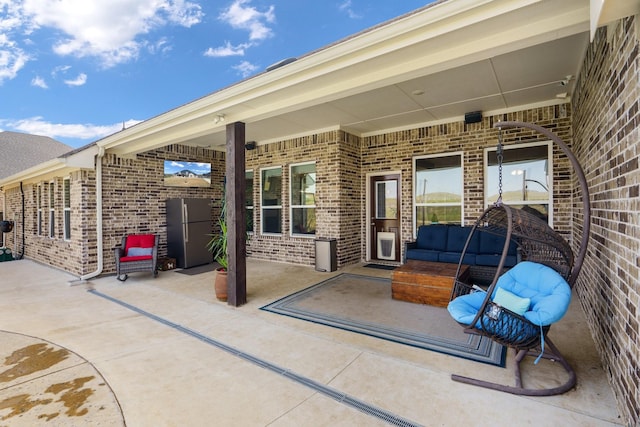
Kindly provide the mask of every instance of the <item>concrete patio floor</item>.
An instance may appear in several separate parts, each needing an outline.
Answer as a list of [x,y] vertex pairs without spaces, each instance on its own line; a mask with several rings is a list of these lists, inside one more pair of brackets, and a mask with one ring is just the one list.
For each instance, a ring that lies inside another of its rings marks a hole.
[[[562,426],[604,426],[620,424],[614,399],[576,298],[567,316],[551,329],[551,337],[577,372],[578,386],[564,395],[548,397],[521,397],[452,382],[449,375],[456,373],[512,384],[513,353],[508,353],[507,369],[487,365],[262,311],[261,306],[342,272],[390,277],[390,271],[351,266],[332,273],[318,272],[311,268],[248,259],[248,304],[236,309],[214,299],[213,286],[214,271],[192,276],[173,271],[161,272],[155,279],[146,273],[133,273],[125,284],[108,275],[70,287],[75,277],[28,260],[0,262],[0,426],[68,425],[132,426],[370,426],[374,425],[477,426],[513,425]],[[525,384],[551,381],[562,370],[547,360],[536,366],[526,360]],[[366,404],[360,410],[349,402]]]

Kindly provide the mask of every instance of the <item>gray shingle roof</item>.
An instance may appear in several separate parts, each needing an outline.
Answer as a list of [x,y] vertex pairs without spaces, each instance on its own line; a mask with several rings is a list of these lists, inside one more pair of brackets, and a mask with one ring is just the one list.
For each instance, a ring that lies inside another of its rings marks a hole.
[[60,156],[72,150],[73,148],[49,137],[33,135],[8,131],[0,132],[0,179],[7,177],[24,170]]

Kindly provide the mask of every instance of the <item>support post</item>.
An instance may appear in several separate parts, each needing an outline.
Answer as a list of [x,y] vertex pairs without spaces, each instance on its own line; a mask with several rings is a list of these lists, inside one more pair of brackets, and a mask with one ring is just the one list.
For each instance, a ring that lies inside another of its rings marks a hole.
[[228,305],[237,307],[246,303],[246,216],[245,193],[245,124],[241,122],[235,122],[226,125],[226,155],[225,159],[226,167],[226,209],[228,232],[227,248],[228,252]]

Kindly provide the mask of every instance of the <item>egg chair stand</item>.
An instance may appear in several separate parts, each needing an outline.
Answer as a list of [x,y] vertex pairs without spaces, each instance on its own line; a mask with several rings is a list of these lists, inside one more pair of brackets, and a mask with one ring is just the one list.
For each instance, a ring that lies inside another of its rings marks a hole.
[[[498,122],[493,126],[501,129],[520,127],[533,129],[548,137],[562,149],[574,168],[580,187],[584,220],[579,250],[575,258],[570,246],[560,234],[547,225],[546,221],[528,211],[503,204],[501,191],[502,159],[502,138],[500,133],[498,151],[500,194],[496,203],[484,211],[473,227],[462,253],[448,309],[454,319],[465,328],[465,332],[482,335],[515,351],[515,385],[511,386],[453,374],[452,380],[491,389],[519,395],[546,396],[561,394],[571,390],[577,382],[575,371],[548,336],[550,326],[561,318],[568,308],[572,288],[576,281],[583,263],[587,248],[590,226],[590,206],[587,182],[582,169],[573,154],[560,138],[546,129],[534,124],[519,122]],[[504,237],[504,248],[490,285],[484,290],[458,279],[464,257],[470,243],[480,233],[490,233]],[[560,363],[567,375],[566,381],[560,385],[543,389],[524,387],[520,363],[528,356],[545,359]],[[518,263],[510,269],[504,267],[509,245],[518,245]],[[520,310],[511,308],[528,299],[527,307]],[[507,294],[509,298],[498,303],[498,293]]]

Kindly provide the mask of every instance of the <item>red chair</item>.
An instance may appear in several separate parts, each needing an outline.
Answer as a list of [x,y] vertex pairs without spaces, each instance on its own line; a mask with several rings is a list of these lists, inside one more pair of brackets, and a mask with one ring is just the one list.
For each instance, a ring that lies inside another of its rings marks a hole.
[[116,269],[117,279],[124,282],[128,277],[128,273],[140,271],[147,271],[152,272],[154,277],[158,275],[157,264],[158,240],[158,236],[153,234],[146,234],[142,235],[132,235],[124,236],[120,245],[114,248],[115,253]]

